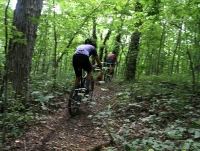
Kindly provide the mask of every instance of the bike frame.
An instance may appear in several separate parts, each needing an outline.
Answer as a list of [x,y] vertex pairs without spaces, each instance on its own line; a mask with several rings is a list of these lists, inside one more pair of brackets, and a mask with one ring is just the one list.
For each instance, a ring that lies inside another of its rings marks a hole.
[[78,88],[75,84],[74,87],[72,89],[68,102],[68,109],[69,113],[71,116],[75,116],[78,115],[78,111],[81,104],[84,98],[87,97],[89,101],[90,99],[91,101],[92,97],[93,93],[94,85],[93,75],[92,75],[90,83],[90,88],[89,93],[90,94],[86,95],[86,91],[84,90],[86,90],[84,86],[86,79],[87,73],[83,76],[82,77],[83,73],[83,70],[81,69],[80,68],[81,72],[80,86]]

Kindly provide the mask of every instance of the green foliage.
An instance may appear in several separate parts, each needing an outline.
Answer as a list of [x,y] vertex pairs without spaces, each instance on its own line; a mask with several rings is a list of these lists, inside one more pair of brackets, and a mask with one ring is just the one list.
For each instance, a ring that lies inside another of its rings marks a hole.
[[[111,147],[113,148],[108,147],[107,151],[111,149],[115,150],[122,148],[127,151],[134,151],[143,150],[147,151],[160,150],[200,150],[200,145],[199,141],[200,135],[200,126],[199,118],[200,106],[197,105],[200,98],[196,97],[191,101],[190,89],[183,89],[182,84],[173,77],[168,78],[160,76],[148,76],[137,82],[131,83],[124,83],[120,85],[124,91],[120,91],[116,93],[116,96],[118,108],[117,109],[113,107],[116,103],[110,102],[108,108],[93,117],[94,123],[97,124],[102,125],[102,121],[108,121],[105,125],[109,128],[109,132],[112,136],[116,144],[117,148]],[[181,83],[188,82],[187,78],[178,78],[183,81]]]
[[[141,1],[142,9],[140,12],[135,12],[135,1],[106,0],[106,1],[81,0],[77,1],[71,0],[66,1],[58,0],[54,7],[52,1],[45,1],[42,15],[40,19],[30,18],[32,22],[39,24],[36,43],[34,49],[34,54],[32,59],[31,78],[31,93],[33,101],[36,105],[23,115],[17,111],[26,109],[18,100],[9,100],[9,115],[6,120],[10,123],[15,123],[8,128],[13,130],[10,135],[21,135],[20,128],[18,128],[15,121],[21,121],[18,123],[25,123],[33,119],[32,110],[38,108],[48,110],[47,104],[52,97],[60,95],[69,90],[73,84],[75,78],[71,62],[73,53],[77,45],[81,44],[85,38],[93,37],[93,19],[96,19],[97,24],[96,28],[98,51],[104,40],[105,34],[109,30],[113,31],[105,47],[108,52],[111,52],[115,44],[116,35],[121,34],[121,39],[119,57],[120,64],[118,65],[116,75],[122,79],[126,72],[128,49],[130,40],[130,36],[136,29],[141,32],[140,45],[140,49],[137,61],[137,78],[135,83],[130,83],[123,86],[124,91],[116,94],[117,102],[120,107],[119,112],[125,113],[126,106],[133,107],[131,114],[124,117],[127,120],[134,122],[138,115],[133,111],[139,112],[144,108],[154,113],[158,110],[158,113],[140,118],[139,122],[146,123],[149,127],[143,130],[141,133],[148,131],[153,135],[159,133],[170,140],[162,142],[155,137],[147,137],[135,139],[132,142],[125,138],[129,135],[129,125],[126,123],[123,128],[127,129],[123,136],[117,134],[113,136],[125,146],[126,150],[137,150],[141,149],[148,150],[160,148],[171,150],[176,149],[176,144],[181,144],[183,149],[191,148],[198,149],[200,145],[194,140],[199,138],[199,119],[197,118],[200,113],[200,109],[192,103],[199,94],[191,94],[191,89],[194,84],[197,93],[199,90],[199,73],[195,71],[195,83],[193,84],[190,63],[186,54],[187,49],[191,54],[193,66],[199,65],[200,61],[199,40],[199,14],[200,12],[198,0],[188,1],[176,1],[172,0],[162,1]],[[5,25],[1,21],[0,36],[0,79],[2,80],[6,60],[6,56],[4,48],[5,44]],[[12,26],[13,11],[10,7],[8,14],[9,39],[16,38],[14,42],[25,44],[26,39],[24,39],[22,33]],[[188,131],[187,122],[180,118],[181,124],[175,120],[170,119],[173,125],[162,126],[162,122],[166,122],[175,113],[179,118],[182,114],[186,118],[193,117],[191,121],[190,137],[183,142],[179,141],[185,138],[185,131]],[[107,110],[96,115],[95,119],[109,118],[114,114],[108,107]],[[5,17],[5,8],[7,1],[1,1],[0,13],[2,21]],[[13,95],[12,88],[9,87],[9,94]],[[139,27],[134,26],[139,22],[142,22]],[[174,64],[171,63],[174,57]],[[165,108],[160,111],[160,107]],[[161,127],[156,128],[156,124]],[[174,124],[175,128],[171,129]],[[102,96],[107,98],[110,96]],[[58,63],[56,67],[55,63]]]

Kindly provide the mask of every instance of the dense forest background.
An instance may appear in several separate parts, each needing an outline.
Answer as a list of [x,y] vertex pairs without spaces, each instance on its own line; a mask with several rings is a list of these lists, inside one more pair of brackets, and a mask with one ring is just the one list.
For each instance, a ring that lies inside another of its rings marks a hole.
[[[46,109],[44,102],[67,91],[72,87],[74,80],[74,72],[72,66],[72,56],[76,47],[84,42],[85,38],[91,38],[96,42],[98,54],[102,62],[105,61],[106,56],[114,50],[118,52],[118,59],[119,63],[116,67],[115,77],[120,81],[128,81],[132,90],[135,82],[144,81],[147,83],[153,79],[152,87],[156,87],[153,92],[159,91],[157,84],[161,81],[173,86],[179,86],[179,89],[186,89],[190,92],[190,97],[199,94],[200,50],[200,2],[197,0],[141,0],[71,0],[32,0],[28,1],[22,0],[17,1],[16,7],[11,7],[14,1],[10,1],[0,0],[0,17],[2,21],[0,31],[0,95],[1,137],[1,142],[5,141],[9,130],[9,136],[17,136],[22,133],[16,123],[22,123],[30,120],[30,116],[26,111],[33,111],[32,104],[39,102],[42,108]],[[196,138],[200,138],[200,131],[194,134]],[[194,104],[199,104],[198,99]]]

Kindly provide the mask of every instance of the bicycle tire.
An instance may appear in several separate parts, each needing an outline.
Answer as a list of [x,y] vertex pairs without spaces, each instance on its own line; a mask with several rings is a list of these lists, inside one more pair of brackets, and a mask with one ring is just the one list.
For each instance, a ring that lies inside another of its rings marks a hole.
[[94,81],[93,76],[91,79],[91,83],[90,84],[91,88],[90,91],[93,91],[94,89]]
[[107,69],[106,72],[105,78],[105,82],[110,81],[112,81],[110,79],[109,70],[111,69]]
[[107,79],[107,71],[105,71],[103,76],[105,77],[103,79],[106,83]]
[[68,102],[68,111],[71,116],[75,116],[79,114],[78,113],[80,105],[82,98],[79,94],[78,96],[79,90],[76,89],[79,89],[79,86],[74,86],[71,91]]

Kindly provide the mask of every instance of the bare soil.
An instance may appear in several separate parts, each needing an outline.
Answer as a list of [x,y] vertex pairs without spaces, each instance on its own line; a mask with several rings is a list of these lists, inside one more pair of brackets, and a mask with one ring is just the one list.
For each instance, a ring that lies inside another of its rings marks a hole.
[[44,121],[35,121],[34,125],[31,129],[29,128],[25,131],[23,136],[10,142],[10,151],[76,151],[99,150],[103,150],[104,146],[112,144],[111,138],[105,126],[98,124],[94,124],[93,119],[88,117],[93,117],[97,113],[102,111],[110,104],[114,104],[116,100],[115,99],[115,95],[117,91],[120,91],[120,86],[118,86],[112,81],[101,85],[95,85],[95,88],[93,96],[93,101],[94,105],[90,106],[91,103],[83,103],[80,109],[80,114],[74,118],[70,116],[66,107],[68,99],[68,94],[66,94],[61,97],[52,99],[52,104],[58,104],[53,107],[48,107],[52,109],[46,113],[42,113]]

